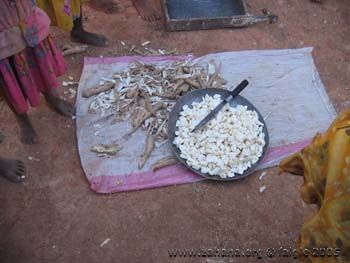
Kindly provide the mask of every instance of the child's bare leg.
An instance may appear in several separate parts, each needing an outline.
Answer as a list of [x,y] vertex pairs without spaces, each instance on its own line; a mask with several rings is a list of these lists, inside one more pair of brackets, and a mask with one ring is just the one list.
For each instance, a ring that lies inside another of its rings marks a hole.
[[37,143],[37,135],[35,131],[27,114],[17,114],[16,112],[16,118],[18,123],[20,127],[21,133],[21,139],[22,143],[27,144],[33,144]]
[[[73,21],[74,25],[72,30],[71,33],[71,37],[73,41],[77,41],[83,43],[96,46],[106,46],[107,42],[107,39],[102,35],[91,33],[84,30],[83,25],[83,21],[82,11],[80,17],[76,19]],[[82,6],[81,9],[82,10]]]
[[12,160],[6,159],[0,157],[0,175],[9,180],[17,183],[23,181],[25,177],[25,168],[24,164],[20,161],[16,160]]
[[11,104],[5,95],[5,100],[10,108],[13,112],[15,115],[18,124],[20,129],[21,137],[21,142],[25,144],[33,144],[37,143],[37,135],[35,131],[27,114],[28,113],[18,113]]
[[151,7],[150,2],[150,0],[131,0],[131,1],[135,7],[142,19],[150,22],[155,21],[160,19],[160,17],[158,13],[155,9]]
[[50,93],[46,92],[44,93],[43,93],[49,105],[57,112],[62,115],[67,117],[71,117],[74,116],[75,112],[75,108],[69,103],[64,100],[59,98],[54,92]]

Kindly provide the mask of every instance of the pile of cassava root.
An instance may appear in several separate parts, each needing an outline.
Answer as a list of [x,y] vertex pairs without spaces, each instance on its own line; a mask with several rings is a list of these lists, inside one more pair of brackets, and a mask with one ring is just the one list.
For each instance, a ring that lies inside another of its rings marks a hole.
[[141,62],[134,62],[125,72],[119,72],[102,79],[97,86],[83,91],[83,96],[87,98],[93,97],[89,111],[92,113],[98,113],[102,117],[112,115],[116,121],[123,121],[130,120],[133,128],[122,138],[126,139],[140,128],[147,132],[146,146],[143,154],[140,159],[139,168],[141,170],[155,147],[163,145],[168,140],[167,131],[168,115],[178,99],[185,94],[190,91],[201,88],[226,88],[226,81],[219,76],[220,66],[213,61],[208,62],[206,67],[201,67],[188,60],[168,63],[163,65],[146,64]]

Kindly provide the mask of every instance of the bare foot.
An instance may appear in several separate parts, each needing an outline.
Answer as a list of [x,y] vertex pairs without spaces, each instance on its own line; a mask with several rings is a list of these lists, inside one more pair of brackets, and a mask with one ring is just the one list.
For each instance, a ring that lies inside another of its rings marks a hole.
[[102,35],[92,33],[88,32],[83,29],[73,29],[71,32],[71,40],[74,42],[78,42],[90,45],[103,47],[107,45],[107,39]]
[[22,143],[31,145],[37,143],[37,135],[33,127],[27,114],[21,114],[16,116],[21,130],[21,139]]
[[101,11],[107,13],[115,13],[118,9],[118,1],[116,0],[92,0],[88,2],[89,6],[95,9],[96,10]]
[[79,42],[90,45],[99,46],[103,47],[107,45],[107,39],[102,35],[91,33],[84,30],[82,18],[82,13],[81,16],[73,21],[73,28],[71,32],[71,37],[72,41]]
[[160,19],[160,17],[158,13],[155,9],[150,6],[149,0],[131,0],[133,4],[137,10],[142,19],[143,19],[149,22],[152,22]]
[[24,164],[20,161],[16,160],[12,160],[1,158],[0,159],[0,176],[2,176],[11,181],[14,182],[18,183],[24,180],[25,176],[25,168]]
[[49,105],[57,112],[62,115],[67,117],[71,117],[74,116],[75,112],[75,108],[69,103],[64,100],[57,97],[53,95],[46,93],[44,93],[44,95]]

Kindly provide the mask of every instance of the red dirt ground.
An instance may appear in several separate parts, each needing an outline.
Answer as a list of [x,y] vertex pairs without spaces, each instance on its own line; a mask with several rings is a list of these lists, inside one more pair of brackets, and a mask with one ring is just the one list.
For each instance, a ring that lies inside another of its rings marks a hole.
[[[24,263],[53,262],[57,263],[94,262],[227,262],[294,262],[289,258],[262,259],[248,258],[220,259],[216,258],[168,259],[168,249],[185,248],[210,248],[219,247],[249,249],[286,246],[294,247],[301,225],[313,213],[313,208],[303,204],[299,195],[299,188],[303,182],[301,178],[288,175],[279,175],[276,168],[268,170],[262,183],[268,187],[263,194],[259,194],[259,173],[237,183],[222,183],[204,182],[149,190],[108,195],[97,195],[90,190],[81,168],[76,145],[75,126],[73,121],[59,116],[43,102],[40,108],[31,110],[30,115],[41,141],[35,146],[23,146],[19,141],[19,132],[14,117],[4,102],[0,102],[0,130],[7,136],[0,148],[0,155],[23,159],[28,169],[28,179],[20,186],[0,179],[0,263]],[[89,48],[87,56],[116,56],[121,54],[120,39],[134,44],[149,40],[155,48],[176,48],[183,54],[193,52],[196,56],[219,51],[239,50],[314,47],[314,58],[322,80],[337,110],[342,111],[350,107],[349,85],[350,75],[350,6],[347,0],[327,0],[321,5],[304,0],[247,1],[251,7],[250,13],[260,13],[263,7],[279,15],[280,21],[275,25],[259,24],[245,29],[171,33],[165,32],[160,24],[150,24],[141,20],[129,2],[120,0],[118,13],[108,14],[85,7],[87,19],[85,23],[89,30],[105,34],[110,40],[108,48]],[[79,79],[83,63],[83,55],[76,55],[67,58],[69,69],[64,79],[69,75]],[[69,42],[68,33],[52,29],[59,46]],[[100,244],[108,237],[111,241],[101,248]]]

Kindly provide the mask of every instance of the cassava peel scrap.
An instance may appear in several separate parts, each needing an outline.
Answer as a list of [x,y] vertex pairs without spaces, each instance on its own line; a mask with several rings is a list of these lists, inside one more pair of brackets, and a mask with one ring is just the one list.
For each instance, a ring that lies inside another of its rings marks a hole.
[[[149,64],[139,61],[132,63],[128,68],[121,72],[117,72],[100,80],[108,83],[116,81],[119,84],[112,85],[105,90],[103,88],[85,95],[90,96],[96,95],[91,103],[88,111],[94,113],[98,110],[102,116],[111,112],[116,113],[116,120],[120,120],[124,121],[129,120],[132,127],[128,133],[122,137],[125,139],[139,129],[151,134],[153,141],[159,145],[168,139],[167,128],[168,117],[171,110],[179,97],[198,88],[202,88],[206,86],[212,75],[208,73],[205,67],[195,63],[190,60],[174,61],[163,65]],[[212,83],[217,85],[218,88],[227,88],[226,85],[219,86],[226,81],[216,74],[212,79]],[[139,166],[142,167],[149,157],[148,154],[144,154]],[[215,64],[211,61],[210,70],[215,73]],[[132,47],[133,51],[138,51],[136,47]],[[202,86],[201,81],[206,84]],[[147,148],[152,150],[152,146]]]
[[153,116],[155,113],[155,112],[152,106],[150,100],[150,98],[147,94],[145,97],[145,108],[147,111],[148,112],[152,114]]
[[185,82],[191,86],[198,89],[199,88],[201,87],[199,83],[198,83],[194,80],[189,79],[185,79]]
[[158,161],[152,165],[152,170],[153,172],[160,169],[168,166],[173,165],[178,163],[178,160],[176,158],[172,157],[166,157],[168,158],[164,158]]
[[146,114],[142,119],[138,121],[137,125],[135,125],[133,129],[123,136],[124,140],[125,139],[131,135],[137,130],[140,128],[144,121],[148,119],[152,114],[150,113],[146,113]]
[[88,47],[87,45],[80,45],[82,46],[78,46],[67,48],[62,52],[62,55],[65,56],[75,54],[86,52],[86,51]]
[[140,169],[142,169],[149,158],[151,154],[155,148],[155,143],[153,137],[151,133],[148,133],[148,135],[146,139],[145,149],[144,152],[141,156],[141,158],[138,167]]
[[88,98],[92,96],[96,95],[102,92],[105,92],[110,90],[115,87],[114,86],[115,84],[111,82],[108,82],[104,84],[103,85],[97,86],[84,90],[82,94],[83,97]]
[[105,145],[101,144],[101,145],[92,146],[91,151],[99,154],[116,155],[121,149],[121,147],[117,144],[113,144]]
[[[167,106],[162,103],[158,103],[155,108],[154,110],[151,105],[149,106],[153,109],[152,110],[145,112],[144,110],[144,114],[140,116],[140,114],[137,114],[136,122],[134,119],[132,124],[134,128],[122,137],[125,139],[129,137],[131,135],[137,130],[138,130],[145,121],[153,115],[154,115],[156,111],[163,109],[163,108]],[[142,109],[146,110],[143,108],[142,108]]]

